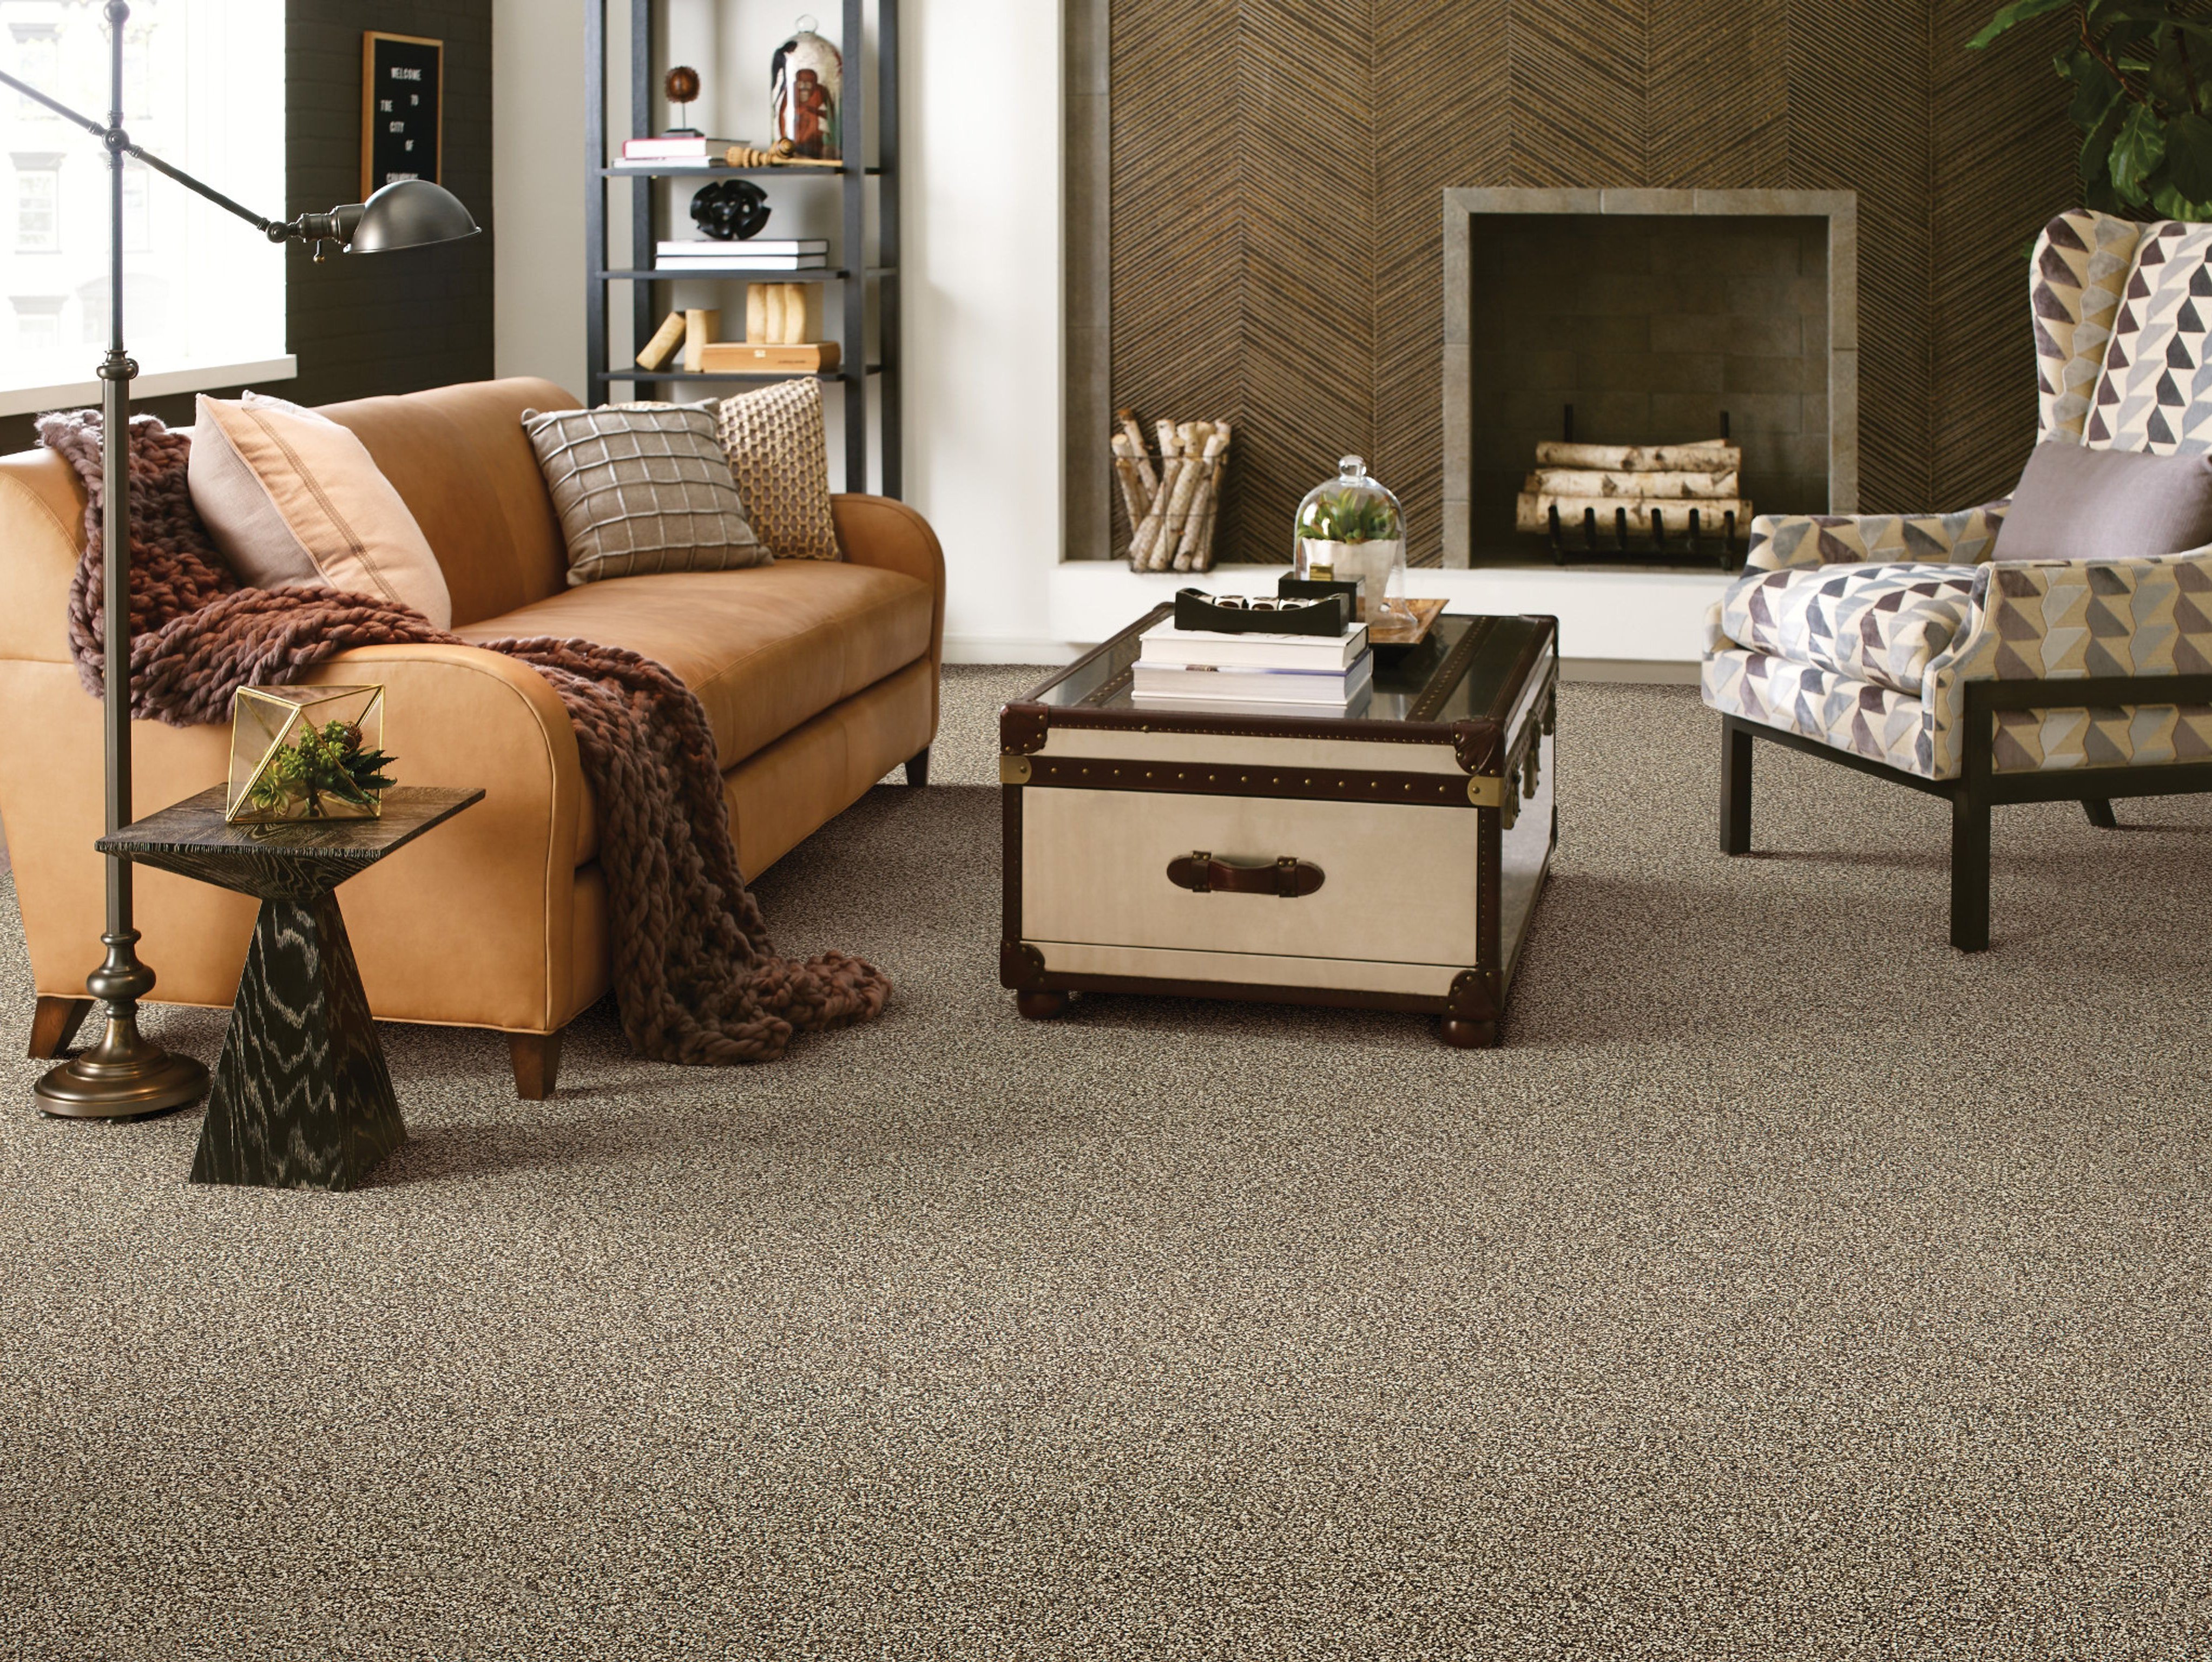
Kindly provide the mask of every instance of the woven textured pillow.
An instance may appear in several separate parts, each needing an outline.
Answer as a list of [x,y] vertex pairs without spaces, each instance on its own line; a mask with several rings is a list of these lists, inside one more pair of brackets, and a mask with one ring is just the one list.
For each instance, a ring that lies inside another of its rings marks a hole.
[[660,573],[743,568],[765,563],[771,558],[749,520],[718,437],[712,403],[689,405],[615,405],[544,413],[526,409],[521,418],[546,480],[568,551],[568,585]]
[[836,560],[842,557],[831,509],[820,384],[809,377],[727,398],[720,405],[720,437],[743,499],[763,539],[778,558]]

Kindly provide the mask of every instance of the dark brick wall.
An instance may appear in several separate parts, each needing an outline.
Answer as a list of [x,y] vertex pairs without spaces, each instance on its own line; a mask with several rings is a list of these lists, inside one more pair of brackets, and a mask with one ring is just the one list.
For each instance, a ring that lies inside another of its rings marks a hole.
[[[292,0],[288,9],[287,191],[283,216],[359,199],[362,33],[372,29],[442,39],[446,44],[442,182],[468,205],[485,234],[460,245],[376,257],[333,256],[318,267],[301,247],[288,251],[288,349],[299,359],[298,378],[264,389],[308,405],[489,377],[493,361],[491,0]],[[34,444],[32,416],[0,417],[0,454]],[[137,405],[176,424],[191,421],[192,397],[182,395]],[[249,203],[258,212],[271,213],[276,205]],[[155,179],[155,191],[179,188]],[[240,239],[254,234],[241,222]]]

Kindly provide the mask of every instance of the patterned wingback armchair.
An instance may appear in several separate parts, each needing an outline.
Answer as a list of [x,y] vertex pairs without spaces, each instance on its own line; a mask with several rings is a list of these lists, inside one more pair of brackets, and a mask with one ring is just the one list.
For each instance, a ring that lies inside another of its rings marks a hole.
[[[1749,852],[1753,738],[1789,743],[1953,802],[1951,938],[1964,951],[1988,947],[1990,816],[1995,804],[2077,798],[2097,825],[2111,828],[2112,798],[2212,790],[2212,548],[2151,559],[2004,563],[2002,500],[1942,515],[1768,516],[1754,520],[1745,568],[1710,614],[1701,684],[1705,702],[1724,717],[1720,841],[1729,855]],[[2212,449],[2212,224],[2135,222],[2081,209],[2054,218],[2038,241],[2031,283],[2042,439],[2157,453]]]

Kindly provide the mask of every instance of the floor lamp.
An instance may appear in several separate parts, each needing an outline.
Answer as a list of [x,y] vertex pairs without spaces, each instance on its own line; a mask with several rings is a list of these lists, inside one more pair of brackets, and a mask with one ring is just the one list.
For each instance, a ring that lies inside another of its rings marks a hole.
[[[279,223],[263,217],[132,143],[123,126],[123,41],[130,9],[124,0],[107,0],[103,10],[111,29],[111,112],[105,124],[86,117],[3,71],[0,82],[98,137],[107,152],[111,189],[110,345],[97,373],[102,383],[106,822],[111,834],[131,820],[131,743],[130,687],[128,438],[130,385],[138,368],[124,349],[123,168],[130,156],[252,225],[272,242],[309,242],[319,262],[327,244],[345,252],[374,252],[450,241],[476,234],[478,228],[463,203],[436,184],[419,179],[394,181],[360,203]],[[105,1034],[100,1044],[45,1075],[33,1088],[39,1108],[55,1116],[107,1119],[136,1117],[185,1107],[204,1095],[209,1083],[206,1069],[191,1058],[168,1053],[138,1032],[137,1005],[156,979],[137,956],[131,864],[110,856],[106,870],[105,961],[86,980],[88,991],[108,1007]]]

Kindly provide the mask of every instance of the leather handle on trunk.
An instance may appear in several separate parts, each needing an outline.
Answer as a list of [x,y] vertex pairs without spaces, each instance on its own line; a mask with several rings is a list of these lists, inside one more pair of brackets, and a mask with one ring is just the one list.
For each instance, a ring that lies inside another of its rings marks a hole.
[[1326,876],[1319,865],[1286,855],[1266,864],[1242,864],[1215,858],[1209,852],[1200,851],[1170,860],[1166,870],[1170,882],[1198,893],[1225,892],[1296,898],[1314,893],[1323,886]]

